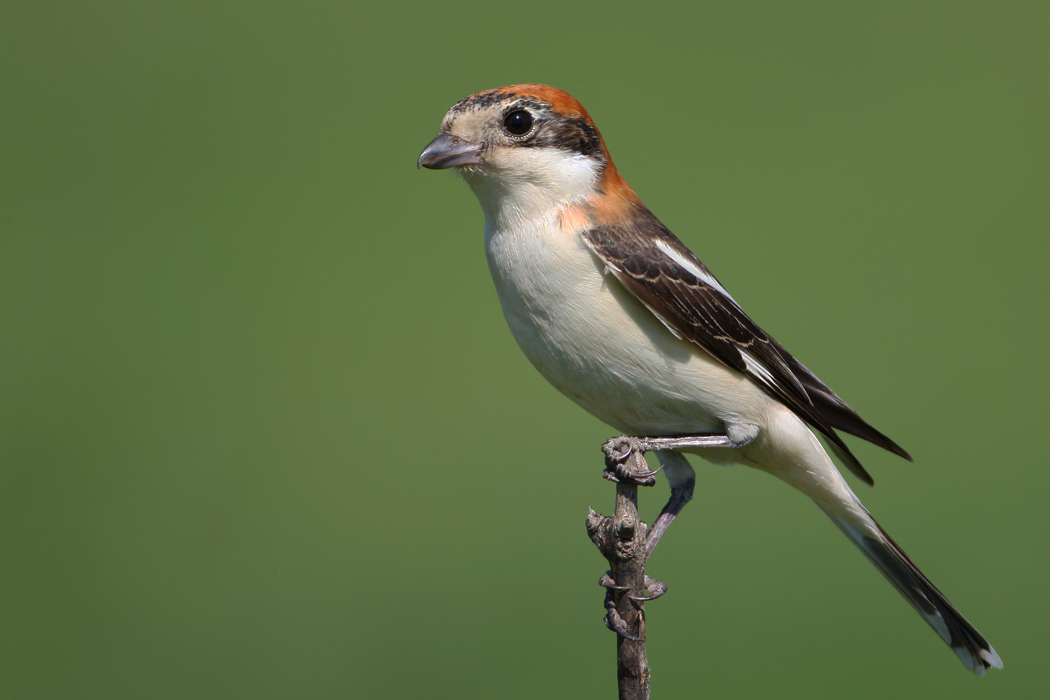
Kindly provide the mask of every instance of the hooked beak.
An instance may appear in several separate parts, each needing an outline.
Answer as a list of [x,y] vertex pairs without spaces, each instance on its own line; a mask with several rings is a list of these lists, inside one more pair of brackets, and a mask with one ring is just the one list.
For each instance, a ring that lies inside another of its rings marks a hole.
[[424,167],[431,169],[445,169],[458,166],[481,163],[481,154],[484,144],[465,141],[443,132],[424,149],[417,162],[417,168]]

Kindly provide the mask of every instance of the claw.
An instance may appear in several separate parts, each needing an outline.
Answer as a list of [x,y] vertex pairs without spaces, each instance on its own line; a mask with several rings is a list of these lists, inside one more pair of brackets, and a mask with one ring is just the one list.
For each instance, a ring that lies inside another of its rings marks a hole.
[[611,571],[607,571],[599,580],[599,585],[607,589],[618,590],[629,590],[629,587],[625,587],[617,585],[615,580],[612,576]]
[[645,575],[645,589],[648,595],[643,597],[629,596],[631,600],[643,602],[659,598],[667,592],[667,586],[662,582]]
[[634,641],[644,641],[644,639],[630,635],[627,631],[626,625],[614,607],[610,608],[604,620],[606,626],[611,630],[615,632],[622,637]]
[[638,472],[630,470],[630,467],[617,465],[617,468],[604,470],[602,476],[607,479],[616,483],[630,483],[639,486],[651,486],[655,485],[655,476],[659,471],[649,471],[649,470]]
[[[626,624],[616,609],[616,602],[613,590],[625,590],[625,588],[616,586],[606,586],[607,589],[604,602],[604,607],[608,610],[603,621],[607,628],[615,632],[622,637],[634,641],[645,641],[642,639],[631,635],[628,632]],[[604,582],[607,578],[612,581],[611,572],[607,572],[600,581],[604,586]]]
[[632,438],[624,436],[619,436],[610,439],[603,444],[601,449],[606,456],[607,463],[611,463],[620,462],[626,460],[634,449]]
[[659,470],[649,470],[644,458],[646,444],[637,438],[621,436],[608,441],[601,447],[606,457],[606,470],[602,473],[605,478],[618,483],[624,482],[640,486],[651,486],[655,484],[655,476]]

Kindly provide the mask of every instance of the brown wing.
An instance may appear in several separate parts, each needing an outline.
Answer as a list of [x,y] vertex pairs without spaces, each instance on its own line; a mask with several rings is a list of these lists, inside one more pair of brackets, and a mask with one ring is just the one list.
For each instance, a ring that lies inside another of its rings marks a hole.
[[636,217],[627,225],[601,225],[583,233],[587,245],[608,267],[620,282],[651,310],[673,333],[698,345],[727,366],[746,374],[826,437],[834,451],[852,472],[868,484],[874,484],[871,477],[832,428],[837,427],[910,459],[905,451],[865,422],[833,392],[750,319],[703,264],[649,210],[639,207]]
[[793,372],[798,377],[825,420],[833,427],[866,440],[898,455],[910,461],[914,461],[910,454],[889,438],[865,422],[857,413],[805,366],[791,355],[779,344],[773,341]]

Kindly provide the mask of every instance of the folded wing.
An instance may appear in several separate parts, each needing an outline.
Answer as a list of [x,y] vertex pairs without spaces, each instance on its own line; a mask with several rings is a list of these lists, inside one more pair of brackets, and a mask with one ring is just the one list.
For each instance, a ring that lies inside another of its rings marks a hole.
[[768,392],[790,408],[826,438],[834,451],[853,473],[870,485],[873,480],[835,431],[836,428],[860,437],[910,460],[908,453],[887,437],[869,425],[838,396],[750,319],[704,265],[647,209],[638,205],[636,215],[628,224],[595,226],[583,234],[585,242],[622,284],[641,301],[677,336],[695,343],[724,364],[749,376]]

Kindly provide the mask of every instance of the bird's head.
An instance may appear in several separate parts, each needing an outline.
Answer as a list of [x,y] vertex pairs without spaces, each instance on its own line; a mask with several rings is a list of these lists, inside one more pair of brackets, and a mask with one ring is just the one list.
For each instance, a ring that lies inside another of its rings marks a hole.
[[458,101],[447,113],[438,135],[419,156],[418,166],[434,169],[454,168],[473,187],[488,217],[528,217],[567,205],[609,199],[638,201],[636,197],[617,172],[600,134],[583,106],[567,92],[546,85],[524,84],[483,91]]

